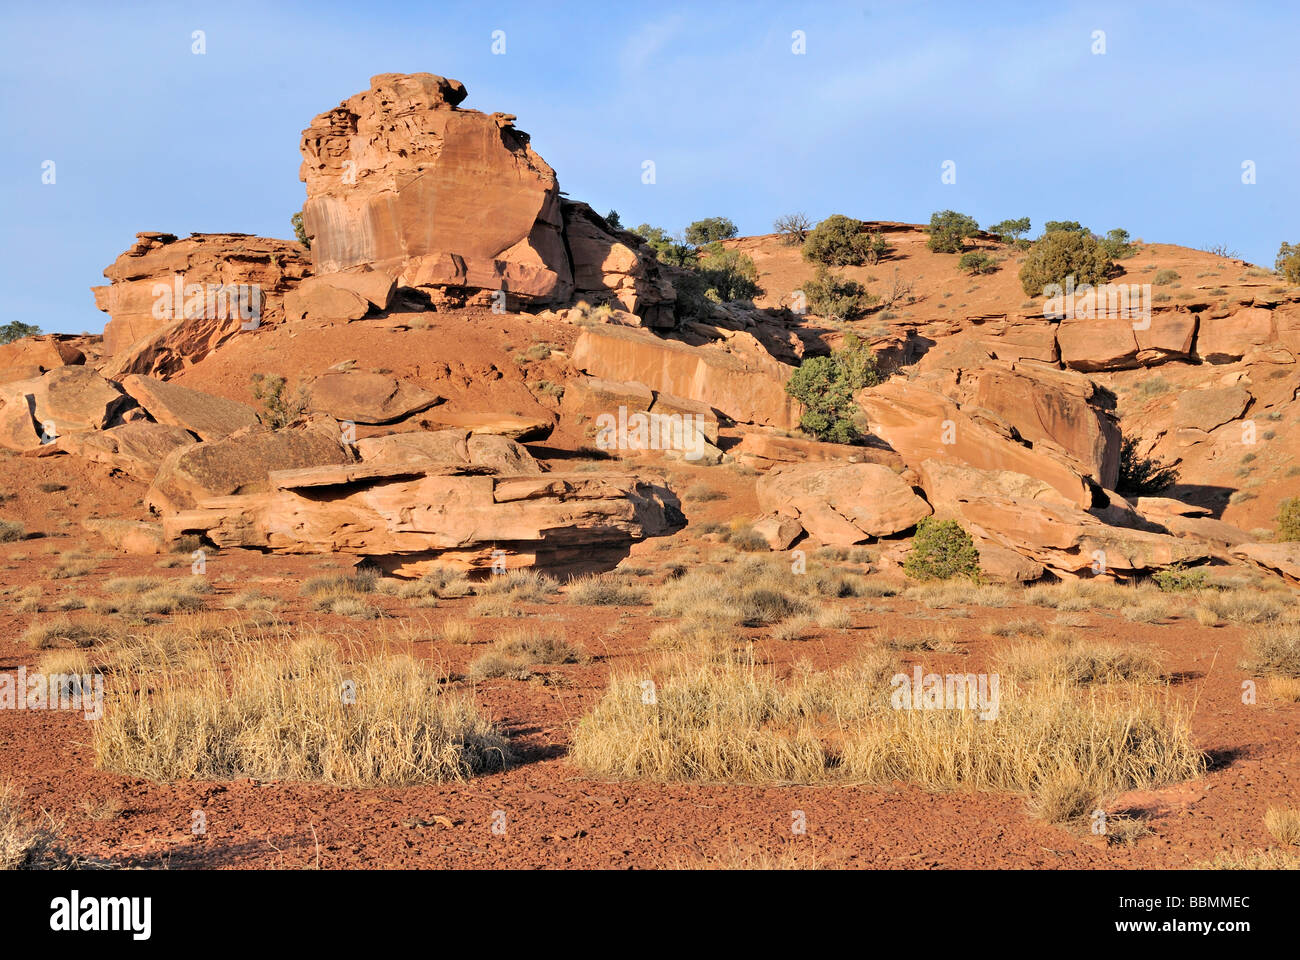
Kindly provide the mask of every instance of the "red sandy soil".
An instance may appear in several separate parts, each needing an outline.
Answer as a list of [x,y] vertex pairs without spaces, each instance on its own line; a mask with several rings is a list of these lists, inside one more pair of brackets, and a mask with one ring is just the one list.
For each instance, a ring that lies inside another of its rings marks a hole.
[[[555,627],[594,656],[590,663],[539,668],[540,680],[487,680],[476,688],[480,704],[514,738],[521,760],[506,772],[440,786],[393,789],[346,789],[302,783],[206,782],[153,783],[96,770],[85,720],[66,713],[0,711],[0,770],[25,794],[21,804],[31,816],[56,824],[61,843],[75,855],[127,867],[565,867],[652,868],[786,856],[825,867],[975,867],[1184,868],[1224,851],[1276,846],[1261,822],[1268,806],[1295,805],[1300,783],[1300,704],[1272,702],[1262,690],[1257,706],[1241,703],[1243,627],[1202,627],[1186,614],[1152,627],[1105,612],[1087,613],[1079,634],[1158,647],[1175,681],[1169,696],[1195,704],[1193,734],[1214,761],[1205,779],[1126,798],[1118,803],[1149,815],[1150,833],[1128,846],[1032,820],[1021,796],[981,792],[934,793],[903,784],[884,787],[768,787],[599,782],[587,778],[565,757],[575,722],[602,695],[608,673],[655,659],[646,637],[661,622],[647,607],[568,606],[561,594],[529,609],[526,621],[468,618],[480,635],[466,646],[417,640],[406,648],[457,675],[504,630],[537,620]],[[102,550],[74,521],[88,515],[139,516],[142,486],[75,461],[5,458],[5,515],[24,520],[38,538],[1,545],[0,671],[33,666],[38,655],[18,640],[27,626],[57,613],[18,614],[14,592],[38,584],[47,610],[61,595],[98,596],[110,576],[188,576],[187,566],[158,570],[155,559],[97,554],[95,570],[71,581],[48,579],[58,557],[77,547]],[[849,630],[818,629],[811,639],[783,643],[752,629],[760,656],[782,674],[804,659],[821,668],[846,661],[861,648],[933,623],[959,628],[959,655],[900,655],[907,664],[979,670],[992,650],[1007,642],[981,632],[985,624],[1024,616],[1048,623],[1052,610],[968,607],[968,618],[896,598],[829,600],[854,612]],[[395,597],[376,597],[387,619],[363,622],[314,613],[298,593],[303,579],[346,566],[343,558],[265,556],[249,551],[224,551],[209,557],[210,614],[237,623],[244,615],[222,610],[222,598],[252,587],[285,601],[277,616],[299,626],[316,626],[371,648],[404,617],[417,624],[467,617],[474,598],[439,601],[435,608],[408,607]],[[646,584],[661,582],[660,566],[725,549],[696,534],[700,523],[754,515],[753,479],[731,469],[666,465],[675,490],[702,479],[728,498],[685,507],[691,524],[676,536],[639,543],[621,566],[648,569]],[[110,802],[122,807],[111,819],[95,820],[82,808]],[[192,810],[206,812],[207,835],[191,834]],[[790,832],[794,810],[805,811],[807,835]],[[507,816],[504,836],[490,829],[497,810]],[[325,343],[316,345],[322,360],[344,359]],[[42,482],[67,483],[68,492],[42,493]]]

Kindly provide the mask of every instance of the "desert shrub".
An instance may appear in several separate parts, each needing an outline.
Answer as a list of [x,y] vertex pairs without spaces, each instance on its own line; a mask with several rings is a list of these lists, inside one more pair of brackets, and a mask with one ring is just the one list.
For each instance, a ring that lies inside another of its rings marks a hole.
[[737,250],[726,249],[719,243],[711,243],[699,254],[697,269],[704,286],[704,296],[710,300],[721,302],[751,300],[764,292],[757,282],[758,273],[752,258]]
[[1151,683],[1159,681],[1163,675],[1160,663],[1151,653],[1126,645],[1086,640],[1074,642],[1025,642],[1017,644],[1002,652],[996,658],[998,670],[1005,675],[1021,681],[1047,681],[1079,686],[1128,682]]
[[993,257],[982,251],[970,251],[962,255],[958,262],[959,269],[968,270],[974,275],[990,273],[997,269],[997,262]]
[[970,535],[954,520],[940,520],[927,516],[918,523],[912,545],[902,567],[909,577],[921,580],[945,580],[960,577],[979,580],[979,553]]
[[669,234],[662,228],[644,223],[633,228],[632,232],[643,238],[654,252],[657,259],[665,263],[684,268],[693,268],[697,260],[697,253],[694,247],[680,239]]
[[645,601],[645,594],[643,590],[623,582],[618,576],[610,574],[598,574],[579,578],[572,582],[567,591],[567,597],[570,602],[581,605],[602,606],[618,606],[639,604]]
[[845,266],[876,262],[887,251],[888,246],[879,234],[869,235],[863,232],[864,222],[837,213],[821,221],[804,241],[803,256],[808,260],[828,266]]
[[1074,230],[1058,229],[1047,232],[1034,243],[1026,255],[1019,276],[1025,294],[1029,296],[1042,296],[1047,286],[1054,284],[1064,284],[1067,278],[1073,276],[1076,286],[1086,283],[1096,285],[1105,283],[1113,268],[1113,264],[1102,245],[1089,233]]
[[25,527],[21,522],[5,520],[0,520],[0,542],[11,542],[21,540],[25,535]]
[[792,246],[804,243],[813,225],[809,217],[802,212],[798,212],[777,217],[773,224],[774,230],[781,235],[785,243]]
[[1141,496],[1152,496],[1160,493],[1177,482],[1179,475],[1176,466],[1154,458],[1141,457],[1137,452],[1138,437],[1125,437],[1122,442],[1118,478],[1115,490],[1122,494],[1131,494]]
[[1176,271],[1172,269],[1160,269],[1155,275],[1153,279],[1153,284],[1159,286],[1164,286],[1169,285],[1180,279],[1180,274]]
[[[1275,268],[1277,272],[1283,275],[1290,284],[1300,284],[1300,243],[1293,245],[1284,241],[1280,247],[1275,263]],[[0,335],[0,342],[4,342],[2,333]]]
[[1077,221],[1047,221],[1044,226],[1044,234],[1057,232],[1080,233],[1086,233],[1090,232]]
[[965,240],[979,232],[978,223],[970,216],[949,210],[933,213],[929,224],[927,246],[931,251],[943,253],[960,253],[965,245]]
[[1126,258],[1134,255],[1136,251],[1130,241],[1130,234],[1126,229],[1116,228],[1109,231],[1100,243],[1105,254],[1113,260]]
[[18,321],[12,321],[0,325],[0,344],[7,344],[26,337],[39,336],[42,330],[38,326]]
[[275,429],[286,427],[300,419],[310,407],[310,398],[306,384],[300,384],[292,394],[286,396],[287,382],[283,376],[255,373],[250,378],[254,397],[262,401],[265,409],[263,420],[271,427]]
[[858,318],[878,300],[862,284],[831,272],[823,266],[818,268],[815,278],[804,283],[803,288],[810,312],[833,321],[851,321]]
[[344,663],[335,644],[308,637],[285,647],[246,642],[192,651],[184,662],[146,671],[129,667],[116,675],[117,691],[91,734],[98,768],[154,781],[255,779],[327,782],[346,787],[393,786],[461,781],[480,773],[502,769],[509,758],[509,742],[468,697],[445,691],[443,678],[407,656],[382,656]]
[[723,217],[712,217],[696,221],[688,225],[684,231],[684,238],[687,243],[697,247],[702,247],[722,240],[737,237],[738,227],[730,219]]
[[1013,244],[1019,246],[1024,235],[1028,234],[1031,229],[1031,221],[1029,216],[1017,219],[1008,219],[988,227],[989,232],[997,235],[1005,241],[1009,241]]
[[1281,843],[1294,846],[1300,845],[1300,809],[1279,807],[1270,807],[1266,812],[1264,819],[1266,829]]
[[527,679],[530,674],[529,667],[539,665],[554,665],[578,663],[584,659],[584,654],[558,635],[533,628],[519,630],[506,635],[472,663],[468,670],[469,679],[476,681],[495,678]]
[[1255,629],[1247,639],[1245,647],[1246,655],[1242,663],[1243,668],[1266,676],[1300,678],[1300,625],[1293,624]]
[[845,347],[827,357],[813,357],[805,359],[790,377],[785,386],[787,393],[804,404],[806,411],[801,418],[800,427],[821,440],[842,443],[857,443],[862,435],[852,419],[861,412],[853,398],[855,391],[877,384],[880,379],[874,355],[869,345],[853,336],[845,337]]
[[302,213],[298,211],[291,216],[291,224],[296,238],[305,248],[310,249],[311,242],[305,231]]
[[1184,592],[1203,589],[1207,584],[1207,573],[1202,570],[1189,570],[1183,562],[1179,561],[1156,573],[1152,578],[1160,590],[1164,592]]
[[1276,528],[1275,539],[1282,541],[1300,541],[1300,496],[1282,500],[1279,505],[1276,521]]
[[604,219],[609,227],[615,230],[623,230],[620,216],[616,210],[612,209],[605,214]]

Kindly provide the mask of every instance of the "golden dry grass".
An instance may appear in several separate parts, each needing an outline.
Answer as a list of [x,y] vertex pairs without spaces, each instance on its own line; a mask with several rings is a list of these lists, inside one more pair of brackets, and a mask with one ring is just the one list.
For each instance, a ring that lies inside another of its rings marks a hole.
[[333,643],[311,636],[287,645],[250,643],[236,635],[232,644],[191,649],[180,664],[118,668],[103,719],[95,725],[92,740],[98,768],[157,781],[251,778],[261,780],[321,781],[349,787],[438,783],[503,768],[509,757],[508,741],[466,695],[442,691],[443,678],[409,657],[381,654],[346,663]]
[[526,628],[507,633],[487,651],[470,664],[467,676],[474,681],[504,677],[527,680],[532,666],[580,663],[586,656],[556,633],[535,628]]
[[575,729],[572,759],[587,775],[608,779],[758,783],[887,783],[901,780],[933,789],[967,787],[1029,792],[1065,771],[1075,771],[1095,794],[1197,778],[1206,761],[1192,741],[1186,713],[1136,685],[1084,694],[1066,685],[1003,683],[997,719],[981,720],[976,709],[898,710],[890,706],[888,679],[896,668],[890,657],[874,651],[855,663],[830,671],[797,670],[791,680],[778,682],[772,673],[741,662],[682,662],[654,679],[654,697],[645,702],[647,673],[622,672],[613,676],[603,697]]
[[1253,630],[1246,640],[1245,651],[1242,667],[1262,675],[1283,678],[1300,678],[1300,623],[1292,622],[1277,626]]
[[1264,819],[1265,826],[1269,833],[1281,843],[1291,846],[1300,846],[1300,809],[1292,808],[1271,807],[1266,812]]
[[1101,641],[1086,640],[1067,643],[1037,641],[1018,643],[1000,652],[993,661],[1000,673],[1022,682],[1044,681],[1081,686],[1102,683],[1155,683],[1162,678],[1161,664],[1153,652],[1140,648]]
[[570,583],[566,590],[566,598],[570,603],[592,606],[615,606],[636,605],[644,602],[646,595],[644,590],[626,583],[618,575],[606,573],[577,578]]

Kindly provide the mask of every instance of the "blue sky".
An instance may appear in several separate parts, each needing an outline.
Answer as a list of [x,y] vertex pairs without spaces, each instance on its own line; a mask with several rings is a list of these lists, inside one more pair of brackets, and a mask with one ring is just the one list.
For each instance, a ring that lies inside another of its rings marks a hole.
[[[98,331],[105,320],[87,291],[140,230],[238,232],[291,238],[289,218],[306,196],[297,175],[299,134],[312,117],[365,87],[373,73],[426,71],[460,79],[470,91],[465,108],[514,113],[571,197],[673,230],[704,216],[729,215],[745,234],[766,232],[782,212],[924,222],[935,209],[956,208],[986,225],[1004,218],[1076,219],[1101,232],[1118,225],[1149,241],[1225,246],[1270,268],[1280,241],[1300,241],[1300,113],[1295,107],[1300,8],[1293,4],[731,3],[306,3],[24,4],[5,0],[0,25],[1,323],[16,319],[60,332]],[[206,54],[191,53],[194,30],[205,31]],[[1242,184],[1242,162],[1255,163],[1256,184]],[[656,183],[642,184],[642,163],[656,164]],[[495,30],[505,31],[505,54],[491,53]],[[796,29],[806,35],[806,54],[791,52]],[[41,183],[46,160],[55,161],[55,184]],[[942,165],[955,163],[956,183],[941,183]],[[1097,30],[1105,31],[1106,53],[1092,53]]]

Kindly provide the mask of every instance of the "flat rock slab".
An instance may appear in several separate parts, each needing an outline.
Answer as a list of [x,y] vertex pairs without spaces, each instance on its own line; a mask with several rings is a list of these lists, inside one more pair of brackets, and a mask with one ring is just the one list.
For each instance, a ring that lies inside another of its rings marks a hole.
[[335,372],[320,375],[310,385],[311,406],[313,410],[326,413],[338,420],[371,425],[392,423],[437,405],[443,398],[414,384],[384,374],[357,372]]
[[132,374],[121,380],[123,389],[159,423],[183,428],[204,441],[217,440],[259,423],[257,412],[248,405],[147,376]]

